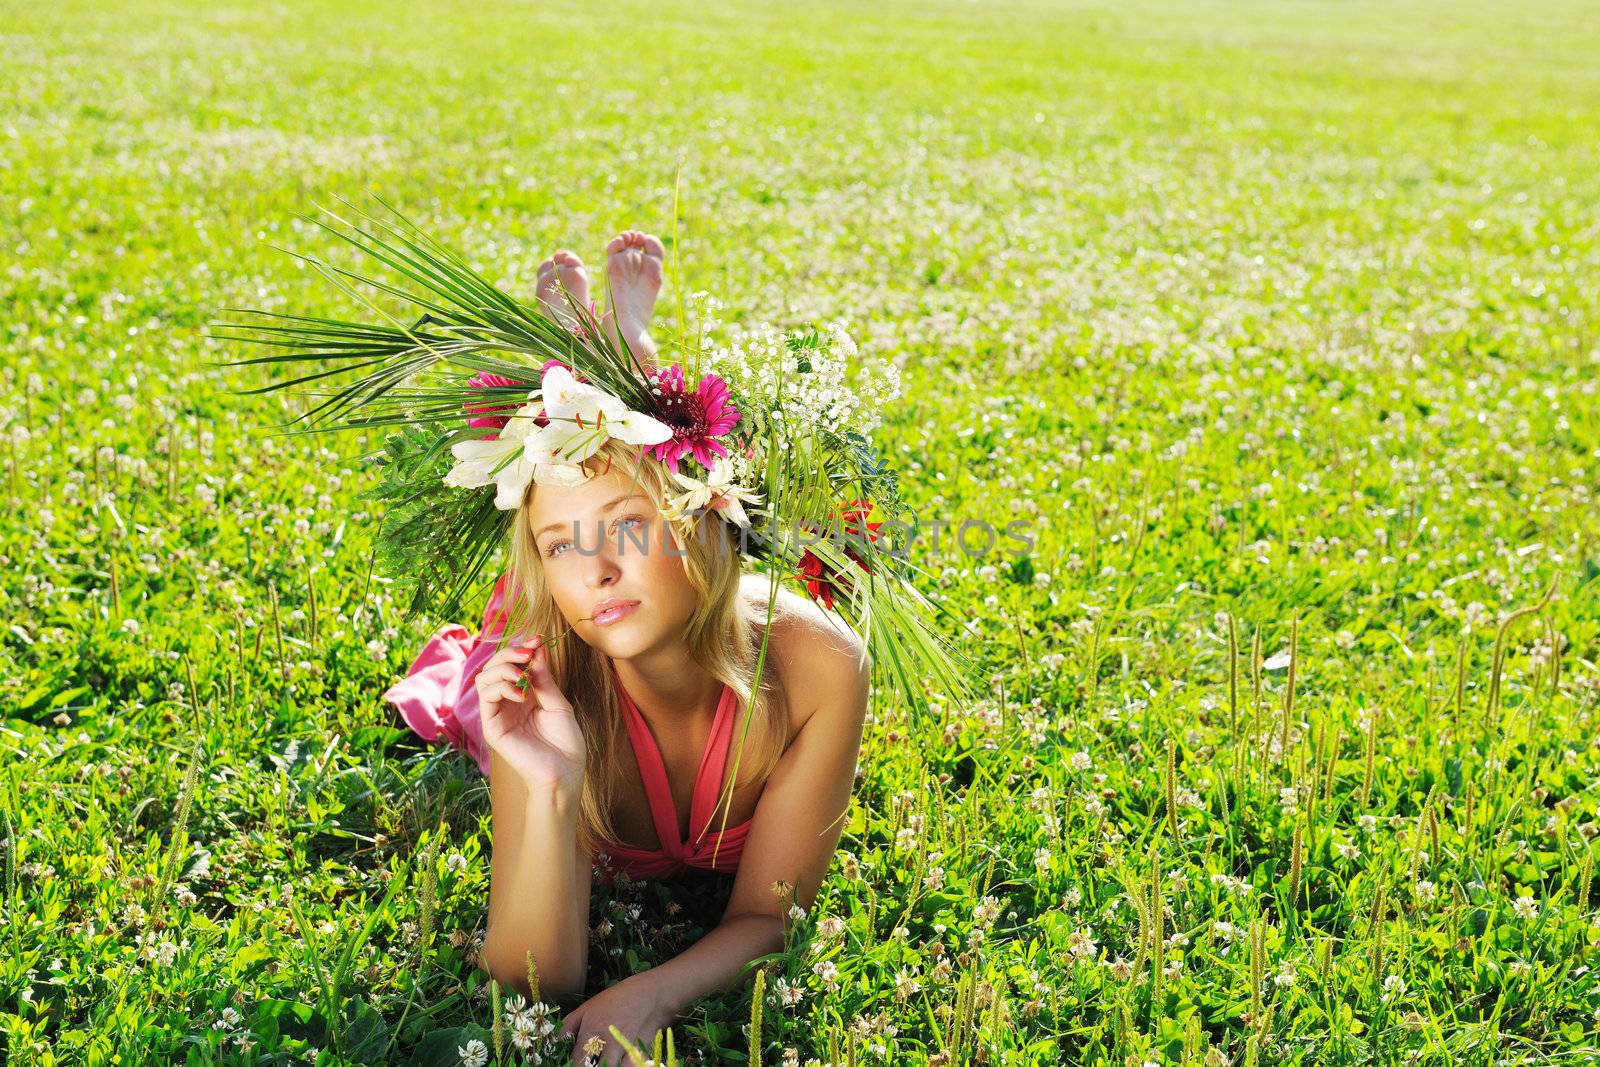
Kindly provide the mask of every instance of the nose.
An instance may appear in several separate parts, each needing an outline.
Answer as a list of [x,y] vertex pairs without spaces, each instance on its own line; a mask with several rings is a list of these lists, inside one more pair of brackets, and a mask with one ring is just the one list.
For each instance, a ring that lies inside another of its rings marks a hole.
[[616,546],[612,539],[602,535],[599,539],[598,547],[586,553],[584,558],[586,583],[593,589],[603,589],[615,584],[621,575],[621,568],[616,557]]

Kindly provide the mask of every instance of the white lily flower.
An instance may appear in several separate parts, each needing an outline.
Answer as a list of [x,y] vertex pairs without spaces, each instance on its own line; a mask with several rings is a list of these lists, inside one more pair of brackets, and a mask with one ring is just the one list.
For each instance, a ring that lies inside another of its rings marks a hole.
[[747,488],[733,484],[733,468],[727,457],[718,457],[704,482],[676,472],[671,475],[688,491],[669,500],[665,510],[669,519],[676,520],[691,512],[708,506],[721,511],[738,526],[748,528],[750,524],[741,502],[760,503],[760,495]]
[[541,403],[531,402],[522,406],[499,431],[497,438],[461,441],[453,445],[451,451],[457,462],[443,480],[449,485],[470,488],[493,484],[497,486],[496,507],[504,511],[518,507],[529,480],[535,475],[537,463],[527,450],[528,439],[537,429],[534,421],[541,411]]
[[[613,437],[630,444],[650,446],[672,438],[672,428],[649,415],[629,410],[619,398],[597,387],[577,381],[565,367],[553,367],[542,376],[541,389],[529,394],[531,401],[518,409],[495,439],[461,441],[451,447],[457,462],[444,479],[448,485],[470,488],[496,484],[496,508],[510,511],[519,505],[530,480],[545,485],[577,485],[585,481],[581,465]],[[538,427],[534,420],[543,412],[548,425]]]
[[[542,484],[575,484],[568,480],[572,472],[557,469],[576,466],[592,456],[612,437],[633,445],[652,445],[671,439],[673,431],[670,426],[648,415],[628,409],[618,397],[589,384],[578,382],[565,367],[552,367],[543,376],[540,393],[549,422],[529,440],[529,450],[536,454],[539,469],[534,478]],[[547,483],[545,474],[562,480]]]

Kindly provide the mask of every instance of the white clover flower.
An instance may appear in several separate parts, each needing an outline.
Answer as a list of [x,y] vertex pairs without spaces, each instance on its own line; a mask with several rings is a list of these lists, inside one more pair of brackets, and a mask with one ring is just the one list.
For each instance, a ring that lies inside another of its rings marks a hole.
[[488,1050],[485,1044],[479,1039],[471,1039],[463,1046],[457,1046],[460,1067],[485,1067],[488,1061]]
[[1518,897],[1513,902],[1513,909],[1519,919],[1530,920],[1537,917],[1540,911],[1539,902],[1531,897]]
[[512,1044],[520,1050],[525,1051],[531,1050],[535,1042],[532,1020],[524,1016],[518,1016],[509,1021]]
[[897,974],[895,980],[895,994],[901,999],[905,999],[913,995],[921,989],[920,982],[903,968]]
[[774,989],[784,1006],[792,1006],[798,1004],[804,996],[804,989],[798,985],[790,985],[785,979],[780,977],[775,982]]
[[1279,788],[1279,801],[1282,814],[1290,816],[1297,814],[1299,810],[1298,805],[1298,791],[1294,786]]

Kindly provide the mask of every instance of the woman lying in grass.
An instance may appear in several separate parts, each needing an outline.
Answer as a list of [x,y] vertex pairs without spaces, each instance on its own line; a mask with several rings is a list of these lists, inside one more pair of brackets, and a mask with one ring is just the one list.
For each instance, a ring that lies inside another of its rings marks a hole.
[[[567,1013],[563,1033],[574,1037],[575,1063],[604,1041],[599,1063],[623,1062],[609,1027],[645,1046],[696,998],[734,983],[751,960],[781,949],[787,910],[811,905],[834,852],[850,800],[868,696],[869,671],[864,642],[832,612],[793,591],[779,590],[769,624],[769,579],[744,572],[737,527],[707,508],[690,538],[664,517],[678,491],[667,465],[614,435],[582,463],[577,484],[526,483],[513,519],[509,570],[498,585],[486,619],[520,598],[527,640],[500,648],[476,641],[463,666],[477,701],[463,700],[444,725],[401,684],[389,693],[426,737],[450,730],[487,765],[492,803],[493,851],[484,962],[495,978],[528,990],[531,959],[544,1000],[583,994],[587,979],[591,878],[673,878],[704,870],[732,875],[731,895],[719,925],[678,957],[603,989]],[[646,328],[661,279],[661,244],[630,232],[613,241],[607,258],[611,309],[598,323],[649,361],[655,353]],[[540,268],[539,300],[549,316],[582,328],[572,309],[591,305],[582,263],[562,251]],[[738,497],[726,495],[715,503],[738,509]],[[717,412],[683,411],[688,422]],[[438,658],[425,651],[414,673]]]
[[[312,256],[299,257],[332,279],[415,305],[406,321],[359,322],[259,310],[213,328],[272,349],[251,364],[317,364],[322,369],[267,388],[362,372],[301,417],[315,433],[337,419],[362,428],[387,427],[375,497],[386,505],[374,546],[393,583],[409,592],[410,612],[454,613],[490,562],[510,553],[476,636],[453,624],[436,631],[406,677],[386,694],[420,735],[466,747],[490,780],[493,845],[484,962],[496,978],[549,999],[574,998],[564,1029],[583,1058],[615,1031],[644,1045],[701,995],[733,985],[751,961],[781,949],[790,913],[812,905],[844,826],[873,676],[888,682],[912,709],[934,688],[954,704],[971,695],[969,672],[933,626],[937,607],[917,590],[904,539],[879,530],[909,531],[894,472],[876,453],[870,434],[899,387],[893,363],[863,366],[844,326],[796,330],[681,322],[669,350],[659,351],[647,328],[664,273],[661,241],[630,230],[607,248],[608,312],[597,316],[582,262],[563,251],[540,265],[536,305],[498,289],[461,256],[393,210],[319,224],[386,268],[372,279]],[[593,879],[714,878],[728,903],[718,925],[679,955],[590,996],[588,916]],[[623,1049],[609,1041],[601,1062],[620,1063]]]

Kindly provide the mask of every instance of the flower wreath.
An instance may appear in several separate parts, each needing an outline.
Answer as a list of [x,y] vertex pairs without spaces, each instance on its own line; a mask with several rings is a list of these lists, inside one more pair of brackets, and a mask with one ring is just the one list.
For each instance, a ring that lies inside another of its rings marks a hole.
[[[904,512],[893,471],[879,459],[869,435],[881,405],[897,392],[897,373],[886,365],[860,389],[850,387],[856,348],[841,327],[785,333],[764,326],[745,329],[729,342],[710,342],[711,328],[676,346],[680,357],[651,368],[600,328],[593,308],[570,300],[561,322],[501,291],[449,249],[386,204],[387,218],[354,209],[357,221],[308,219],[387,266],[397,277],[364,277],[313,256],[298,257],[376,311],[382,322],[369,323],[233,308],[245,321],[212,323],[213,335],[287,350],[224,365],[313,363],[321,369],[245,393],[283,389],[360,369],[364,372],[301,415],[298,433],[367,426],[388,429],[382,448],[370,454],[382,473],[370,495],[387,505],[374,550],[396,582],[410,590],[407,619],[424,611],[456,614],[505,544],[528,483],[574,485],[586,478],[582,465],[614,437],[664,465],[681,492],[667,500],[662,515],[684,530],[711,514],[739,529],[741,552],[779,580],[791,580],[862,635],[874,664],[914,704],[932,687],[957,701],[969,694],[968,672],[933,625],[942,610],[912,583],[919,570],[881,531]],[[422,312],[410,325],[378,307],[357,285],[409,302]],[[704,298],[707,315],[720,305]]]

